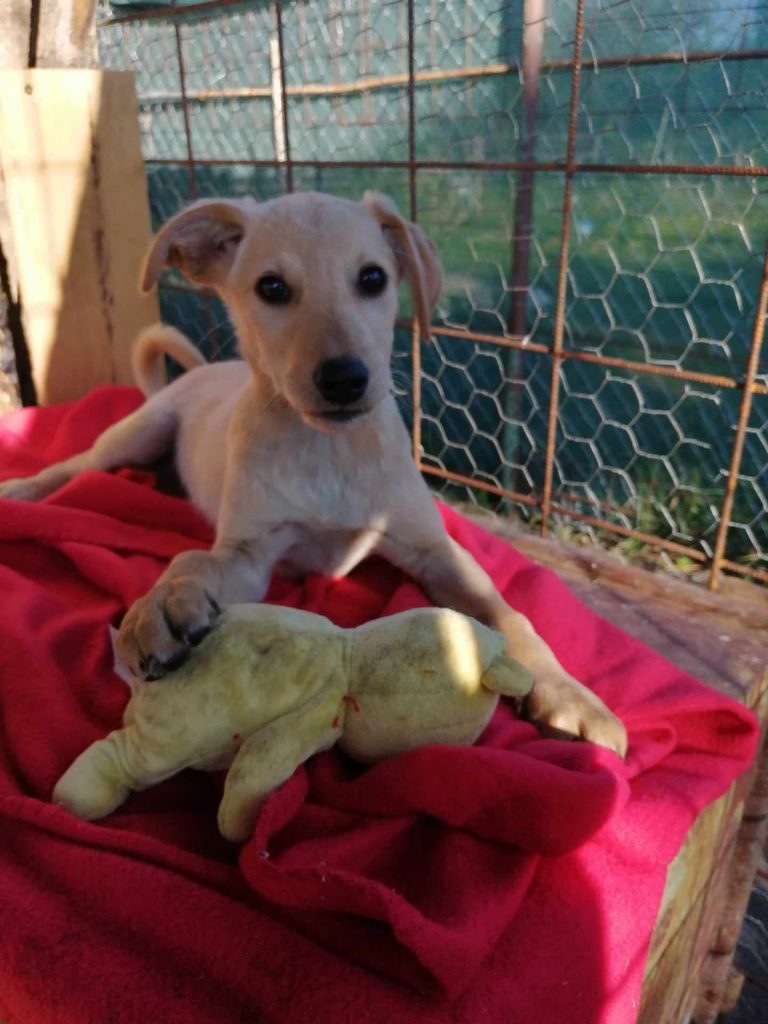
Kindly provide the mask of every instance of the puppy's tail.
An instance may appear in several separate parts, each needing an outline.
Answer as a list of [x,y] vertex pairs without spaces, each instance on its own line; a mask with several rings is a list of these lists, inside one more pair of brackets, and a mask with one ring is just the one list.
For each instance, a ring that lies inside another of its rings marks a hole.
[[134,378],[145,397],[149,397],[167,385],[167,379],[164,356],[169,356],[187,370],[206,365],[206,360],[183,333],[171,326],[158,323],[143,330],[138,336],[133,348],[131,359]]

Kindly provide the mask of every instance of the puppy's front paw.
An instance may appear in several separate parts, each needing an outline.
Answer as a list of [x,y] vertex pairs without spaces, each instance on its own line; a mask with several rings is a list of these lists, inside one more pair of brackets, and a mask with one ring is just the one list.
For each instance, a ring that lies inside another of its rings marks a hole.
[[129,667],[134,674],[147,680],[157,679],[181,666],[189,655],[191,648],[197,645],[214,626],[220,613],[220,607],[198,580],[190,577],[179,577],[158,584],[130,608],[120,627],[115,644],[117,654]]
[[623,758],[627,753],[628,739],[624,725],[595,694],[572,677],[565,674],[561,676],[550,675],[537,679],[526,701],[526,716],[547,735],[586,740],[612,750]]

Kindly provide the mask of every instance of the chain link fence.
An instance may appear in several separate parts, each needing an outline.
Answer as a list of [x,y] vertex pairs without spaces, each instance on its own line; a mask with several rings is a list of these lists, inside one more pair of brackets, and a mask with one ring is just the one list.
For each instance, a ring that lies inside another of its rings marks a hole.
[[[651,557],[715,585],[722,570],[768,581],[768,426],[768,366],[760,354],[768,288],[764,255],[768,227],[768,8],[759,0],[318,0],[177,2],[169,7],[115,2],[101,9],[100,46],[103,66],[135,70],[152,215],[157,225],[194,197],[244,195],[266,198],[294,189],[318,189],[357,198],[369,187],[388,193],[433,236],[447,276],[430,346],[413,346],[405,297],[395,356],[395,377],[423,470],[431,483],[456,496],[553,528],[583,532],[599,543],[615,541],[629,554]],[[169,273],[160,288],[163,316],[183,328],[211,358],[233,355],[233,334],[220,303]]]

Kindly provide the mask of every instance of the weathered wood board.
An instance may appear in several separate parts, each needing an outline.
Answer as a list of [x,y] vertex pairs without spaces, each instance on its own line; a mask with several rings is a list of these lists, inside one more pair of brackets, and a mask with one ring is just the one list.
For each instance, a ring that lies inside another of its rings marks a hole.
[[79,69],[0,70],[0,165],[5,182],[26,337],[39,404],[74,400],[101,383],[131,383],[129,352],[137,331],[158,318],[156,296],[139,296],[137,283],[140,264],[151,233],[132,73]]

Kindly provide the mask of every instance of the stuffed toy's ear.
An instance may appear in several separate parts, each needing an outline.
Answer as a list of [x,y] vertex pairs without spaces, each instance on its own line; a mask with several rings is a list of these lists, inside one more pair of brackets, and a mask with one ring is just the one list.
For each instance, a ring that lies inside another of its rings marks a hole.
[[145,294],[154,286],[163,267],[178,266],[187,278],[195,283],[215,286],[221,283],[232,265],[239,245],[245,233],[245,213],[236,203],[218,200],[203,200],[187,208],[165,224],[156,236],[145,259],[140,279],[140,288]]
[[407,281],[412,294],[415,314],[422,337],[427,341],[430,337],[430,320],[442,287],[442,272],[435,247],[419,226],[403,218],[390,198],[379,193],[369,191],[365,193],[362,202],[380,223],[394,252],[400,276]]

